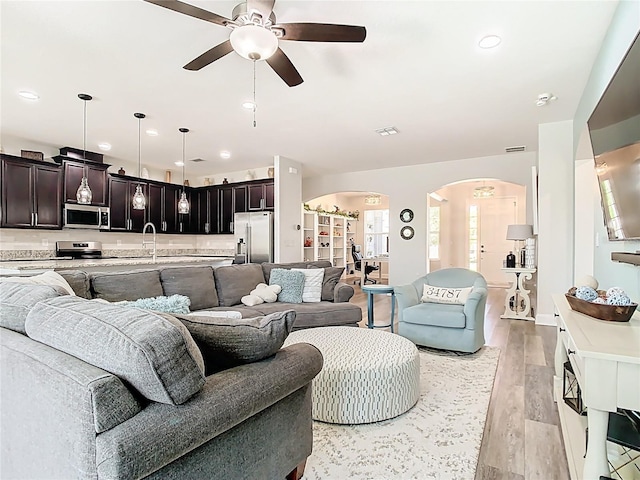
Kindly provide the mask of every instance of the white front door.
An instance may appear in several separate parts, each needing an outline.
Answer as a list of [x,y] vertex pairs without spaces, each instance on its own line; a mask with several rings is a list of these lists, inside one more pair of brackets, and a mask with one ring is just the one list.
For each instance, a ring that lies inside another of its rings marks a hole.
[[478,253],[478,272],[482,274],[489,285],[504,286],[509,285],[501,268],[508,252],[514,249],[514,242],[506,239],[507,225],[516,223],[517,213],[517,206],[516,197],[493,197],[491,198],[479,199],[473,203],[478,206]]

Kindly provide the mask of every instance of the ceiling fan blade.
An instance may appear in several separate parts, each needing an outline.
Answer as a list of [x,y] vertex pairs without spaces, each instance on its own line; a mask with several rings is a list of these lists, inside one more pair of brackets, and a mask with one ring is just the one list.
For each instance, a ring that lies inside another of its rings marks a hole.
[[247,11],[251,11],[254,10],[260,12],[264,20],[269,19],[273,9],[276,0],[247,0]]
[[193,17],[219,25],[224,26],[232,20],[224,17],[200,8],[177,0],[144,0],[144,1]]
[[185,69],[195,71],[199,70],[222,57],[233,51],[233,49],[229,40],[228,40],[212,48],[190,62],[183,67]]
[[329,24],[309,23],[285,23],[276,25],[272,28],[282,29],[284,33],[281,39],[285,40],[302,41],[331,42],[363,42],[366,37],[366,28],[361,26]]
[[303,80],[299,73],[292,63],[279,47],[276,52],[270,57],[265,60],[275,72],[291,87],[301,84]]

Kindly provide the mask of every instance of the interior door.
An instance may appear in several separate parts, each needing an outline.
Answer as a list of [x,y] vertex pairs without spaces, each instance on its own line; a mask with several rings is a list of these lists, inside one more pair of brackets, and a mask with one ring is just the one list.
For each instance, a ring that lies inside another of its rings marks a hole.
[[478,270],[485,278],[488,284],[504,286],[508,283],[502,270],[504,260],[509,251],[514,249],[514,242],[506,239],[507,225],[516,223],[516,215],[517,205],[515,197],[495,197],[478,200],[477,202],[479,213],[479,255]]

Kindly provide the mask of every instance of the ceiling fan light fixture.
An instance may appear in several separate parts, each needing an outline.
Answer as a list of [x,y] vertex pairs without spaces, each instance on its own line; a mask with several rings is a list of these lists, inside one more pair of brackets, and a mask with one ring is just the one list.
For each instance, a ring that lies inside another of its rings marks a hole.
[[278,40],[275,34],[269,30],[261,26],[253,25],[243,25],[232,30],[229,38],[234,51],[244,58],[252,60],[265,60],[272,56],[278,48]]

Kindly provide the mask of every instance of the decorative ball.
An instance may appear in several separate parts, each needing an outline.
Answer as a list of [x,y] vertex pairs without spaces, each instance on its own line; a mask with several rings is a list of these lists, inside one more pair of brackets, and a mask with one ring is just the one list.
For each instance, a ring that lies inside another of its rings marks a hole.
[[608,297],[614,294],[619,293],[625,295],[626,295],[623,289],[619,287],[612,287],[608,289],[606,293],[607,297]]
[[607,305],[613,305],[624,306],[629,305],[632,303],[630,299],[625,293],[615,292],[607,297]]
[[599,284],[597,280],[597,279],[590,275],[585,275],[583,276],[577,280],[576,284],[579,285],[584,286],[588,286],[594,289],[597,289]]
[[576,291],[576,297],[582,300],[588,301],[592,301],[599,297],[595,289],[589,286],[579,286]]
[[598,296],[606,299],[607,295],[607,294],[606,290],[602,290],[601,289],[597,290]]
[[576,295],[577,287],[573,286],[575,287],[571,287],[568,291],[568,294],[574,296]]
[[599,304],[605,304],[607,303],[606,299],[602,297],[598,297],[592,301],[592,303]]

